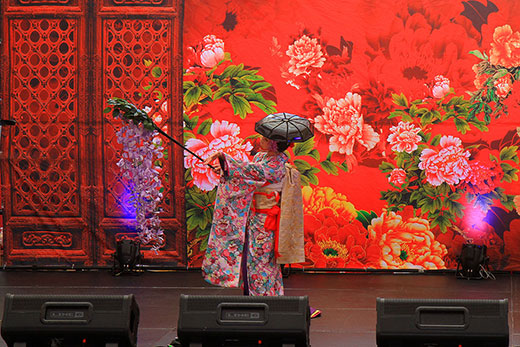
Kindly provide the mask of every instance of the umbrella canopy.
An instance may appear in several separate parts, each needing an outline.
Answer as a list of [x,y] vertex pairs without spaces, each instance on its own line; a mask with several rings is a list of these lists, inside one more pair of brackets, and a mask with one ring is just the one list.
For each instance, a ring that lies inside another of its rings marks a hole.
[[303,142],[313,137],[313,130],[309,120],[293,114],[287,113],[277,113],[268,115],[255,123],[255,131],[269,139],[279,142]]

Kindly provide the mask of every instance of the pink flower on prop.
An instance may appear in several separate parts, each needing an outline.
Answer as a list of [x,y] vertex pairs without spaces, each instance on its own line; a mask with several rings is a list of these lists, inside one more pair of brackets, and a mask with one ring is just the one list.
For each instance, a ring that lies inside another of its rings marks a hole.
[[491,47],[489,60],[492,65],[499,65],[508,68],[515,67],[520,65],[520,32],[513,32],[509,24],[495,28],[493,36],[493,42],[491,43]]
[[460,139],[452,136],[442,136],[439,150],[429,149],[424,149],[421,154],[419,168],[425,172],[427,181],[434,186],[438,186],[444,182],[448,184],[456,184],[467,177],[470,171],[468,160],[470,153],[463,148]]
[[326,59],[321,49],[321,46],[315,38],[312,39],[304,34],[300,39],[296,40],[293,44],[288,47],[286,54],[290,57],[289,66],[289,73],[298,76],[302,74],[310,74],[310,68],[318,68],[322,67]]
[[506,98],[509,93],[512,89],[512,83],[511,76],[512,75],[508,74],[501,77],[497,80],[494,82],[494,86],[496,89],[496,94],[499,98],[503,99]]
[[406,171],[400,168],[396,168],[392,170],[388,179],[390,183],[395,184],[393,185],[399,186],[405,183],[406,181]]
[[450,89],[450,80],[441,75],[437,75],[434,79],[434,84],[432,88],[431,89],[431,93],[433,97],[438,99],[442,98],[447,94],[449,93]]
[[318,116],[314,119],[315,127],[318,131],[332,136],[329,141],[329,150],[333,152],[337,152],[348,155],[352,154],[355,143],[359,143],[369,150],[373,148],[379,141],[379,136],[370,125],[366,125],[361,114],[361,97],[359,94],[348,92],[344,98],[337,100],[333,98],[328,99],[323,109],[323,115]]
[[422,129],[415,127],[413,123],[405,122],[401,121],[398,125],[390,128],[391,133],[388,137],[388,141],[392,146],[392,151],[412,153],[418,148],[418,144],[421,140],[421,138],[418,134]]
[[[240,129],[237,124],[226,121],[215,121],[211,126],[210,134],[214,137],[211,141],[204,139],[189,139],[186,143],[186,147],[204,159],[213,153],[218,151],[223,152],[238,160],[247,161],[248,157],[247,155],[253,147],[249,142],[243,143],[243,139],[239,137]],[[206,165],[189,153],[185,152],[184,164],[185,168],[192,168],[191,172],[194,184],[203,191],[210,191],[219,183],[219,176],[215,173]]]

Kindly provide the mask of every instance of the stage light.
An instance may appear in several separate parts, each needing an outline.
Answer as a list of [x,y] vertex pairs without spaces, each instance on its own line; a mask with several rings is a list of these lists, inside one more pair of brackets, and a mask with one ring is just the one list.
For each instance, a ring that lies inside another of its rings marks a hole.
[[459,278],[470,279],[474,279],[495,278],[489,271],[489,258],[487,255],[487,247],[484,245],[478,245],[467,243],[462,245],[461,254],[457,258],[458,263],[457,265],[456,276]]
[[117,241],[116,246],[116,250],[114,254],[114,258],[113,271],[114,275],[121,275],[119,274],[130,272],[130,273],[134,272],[136,266],[141,263],[143,257],[140,251],[140,245],[139,241],[126,239]]

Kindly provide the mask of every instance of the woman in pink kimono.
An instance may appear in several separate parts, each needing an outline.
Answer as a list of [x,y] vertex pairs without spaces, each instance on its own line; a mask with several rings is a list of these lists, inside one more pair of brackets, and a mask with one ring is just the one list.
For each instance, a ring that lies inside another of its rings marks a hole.
[[209,164],[218,159],[222,176],[218,188],[214,211],[213,220],[206,253],[202,265],[203,277],[210,283],[225,287],[238,287],[242,284],[245,295],[266,296],[284,295],[281,269],[275,258],[275,236],[278,222],[281,185],[286,171],[287,155],[283,153],[289,145],[262,137],[260,144],[262,151],[256,154],[251,162],[238,161],[221,152],[217,152],[208,157],[205,163]]

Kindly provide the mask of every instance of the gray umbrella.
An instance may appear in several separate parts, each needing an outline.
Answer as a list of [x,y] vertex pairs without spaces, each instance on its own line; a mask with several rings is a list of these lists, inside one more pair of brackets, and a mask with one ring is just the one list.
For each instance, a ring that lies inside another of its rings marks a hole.
[[289,113],[277,113],[268,115],[255,123],[255,131],[269,139],[279,142],[303,142],[313,137],[313,130],[310,122],[308,119]]

